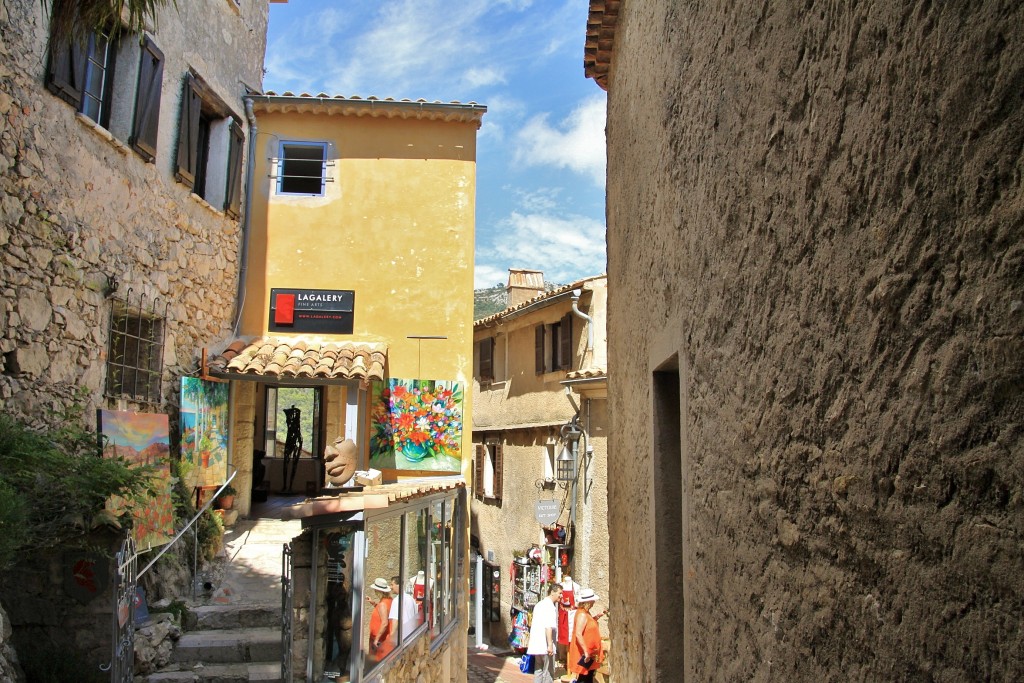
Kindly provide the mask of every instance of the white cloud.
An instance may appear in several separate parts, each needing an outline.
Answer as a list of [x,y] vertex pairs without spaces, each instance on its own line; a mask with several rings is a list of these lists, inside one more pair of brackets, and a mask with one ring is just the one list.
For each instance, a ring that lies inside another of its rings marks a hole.
[[604,272],[606,268],[605,245],[605,225],[601,222],[587,217],[571,215],[559,216],[548,213],[526,213],[514,212],[500,223],[493,243],[487,251],[477,253],[477,280],[480,281],[479,273],[486,269],[487,278],[493,279],[494,272],[506,272],[509,267],[536,269],[544,271],[546,280],[564,284],[580,278]]
[[477,264],[475,268],[474,281],[474,289],[488,288],[498,284],[502,284],[507,283],[508,270],[488,265]]
[[466,71],[463,78],[469,87],[475,88],[506,83],[507,81],[503,72],[495,67],[475,67]]
[[529,166],[545,165],[568,169],[589,177],[597,184],[603,186],[605,178],[605,122],[606,100],[603,94],[588,98],[582,102],[557,126],[550,126],[547,113],[531,118],[517,135],[517,147],[514,158],[516,162]]
[[558,207],[558,197],[562,192],[562,188],[552,187],[541,187],[531,191],[520,188],[510,189],[516,197],[519,207],[528,212],[549,212]]

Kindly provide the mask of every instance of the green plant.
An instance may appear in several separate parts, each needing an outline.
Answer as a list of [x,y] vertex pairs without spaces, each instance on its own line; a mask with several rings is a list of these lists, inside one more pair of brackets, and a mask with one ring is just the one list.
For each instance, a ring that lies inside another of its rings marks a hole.
[[60,427],[46,431],[35,431],[9,415],[0,413],[0,540],[0,571],[35,555],[40,551],[83,543],[91,530],[106,525],[118,528],[131,522],[127,514],[114,515],[104,507],[113,494],[132,501],[145,494],[152,494],[151,481],[152,468],[134,466],[123,458],[99,457],[96,436],[81,427],[81,409],[73,409],[62,415]]
[[188,607],[183,601],[175,599],[171,603],[164,607],[153,607],[149,609],[150,613],[171,613],[175,622],[180,625],[185,623],[184,617],[189,611]]
[[222,496],[229,496],[237,494],[237,490],[230,484],[224,487],[220,494]]

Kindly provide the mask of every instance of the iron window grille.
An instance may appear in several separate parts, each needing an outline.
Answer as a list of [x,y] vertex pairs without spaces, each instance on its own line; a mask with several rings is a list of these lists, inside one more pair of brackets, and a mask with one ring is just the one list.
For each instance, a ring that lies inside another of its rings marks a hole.
[[163,370],[162,363],[165,335],[167,303],[160,312],[158,298],[146,307],[144,295],[133,302],[130,288],[125,299],[115,299],[111,308],[108,336],[109,342],[105,396],[118,399],[125,398],[141,403],[156,405],[161,404],[162,390],[161,383]]
[[325,192],[326,182],[333,182],[333,178],[328,175],[327,169],[335,164],[327,158],[327,143],[319,142],[281,142],[280,147],[280,156],[271,160],[276,168],[276,174],[270,177],[277,179],[277,193],[287,195],[322,196]]

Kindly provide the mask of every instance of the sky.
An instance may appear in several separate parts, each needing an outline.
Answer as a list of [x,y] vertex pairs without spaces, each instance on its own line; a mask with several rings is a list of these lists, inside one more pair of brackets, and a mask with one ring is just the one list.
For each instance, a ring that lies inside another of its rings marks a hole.
[[479,288],[506,283],[509,267],[543,270],[547,281],[562,284],[605,272],[604,180],[605,176],[605,94],[594,81],[583,77],[583,50],[589,1],[585,0],[291,0],[271,4],[264,84],[267,91],[404,99],[476,102],[489,108],[478,133],[475,286]]

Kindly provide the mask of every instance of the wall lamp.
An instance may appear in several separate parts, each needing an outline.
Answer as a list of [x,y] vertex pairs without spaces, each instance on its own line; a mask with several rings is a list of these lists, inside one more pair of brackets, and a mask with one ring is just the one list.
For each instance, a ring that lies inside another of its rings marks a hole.
[[574,421],[561,426],[561,434],[564,445],[556,461],[556,477],[559,482],[566,483],[574,481],[576,476],[576,470],[578,443],[583,433]]

